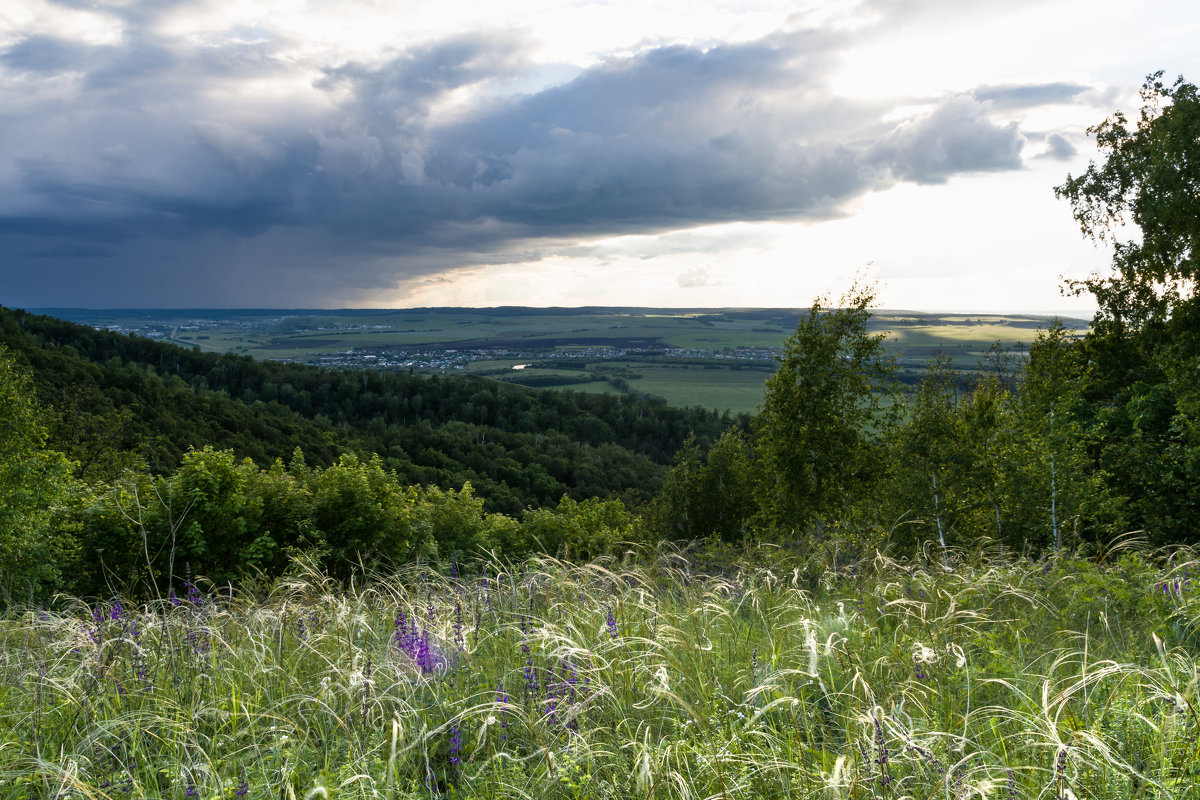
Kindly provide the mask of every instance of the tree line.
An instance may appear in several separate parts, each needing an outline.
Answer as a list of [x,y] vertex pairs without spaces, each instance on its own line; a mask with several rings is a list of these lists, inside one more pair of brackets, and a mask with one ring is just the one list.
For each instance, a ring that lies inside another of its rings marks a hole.
[[995,348],[966,386],[944,358],[934,358],[916,388],[902,387],[877,335],[867,333],[874,290],[857,285],[835,304],[821,298],[801,317],[753,419],[667,406],[635,397],[531,391],[480,380],[320,369],[207,354],[15,311],[0,313],[0,589],[11,592],[172,591],[189,567],[217,582],[276,576],[297,558],[316,559],[329,573],[345,577],[358,568],[425,558],[464,562],[484,551],[515,557],[539,550],[585,557],[621,549],[628,541],[765,541],[866,550],[1000,546],[1014,552],[1097,546],[1131,531],[1155,544],[1195,542],[1200,516],[1200,318],[1196,289],[1200,227],[1200,97],[1182,78],[1168,87],[1157,74],[1143,86],[1144,109],[1133,123],[1118,113],[1093,129],[1105,158],[1055,190],[1070,202],[1084,234],[1115,244],[1113,270],[1071,285],[1096,297],[1100,312],[1082,336],[1053,324],[1020,359]]
[[723,540],[816,538],[851,533],[866,545],[908,549],[929,541],[945,548],[989,542],[1024,552],[1101,543],[1131,532],[1152,544],[1195,543],[1200,526],[1200,302],[1196,293],[1200,267],[1200,101],[1196,87],[1181,78],[1168,87],[1157,72],[1142,87],[1143,109],[1133,122],[1119,112],[1091,129],[1105,158],[1054,189],[1071,207],[1084,235],[1114,245],[1112,271],[1068,284],[1069,292],[1093,295],[1100,309],[1086,335],[1075,335],[1056,324],[1041,332],[1023,361],[994,349],[968,387],[958,385],[946,359],[934,358],[916,390],[899,392],[878,336],[867,335],[866,322],[873,297],[869,288],[855,288],[833,310],[817,302],[788,341],[779,371],[768,381],[764,409],[749,426],[736,426],[709,449],[693,442],[686,444],[654,505],[652,521],[660,535],[719,535]]

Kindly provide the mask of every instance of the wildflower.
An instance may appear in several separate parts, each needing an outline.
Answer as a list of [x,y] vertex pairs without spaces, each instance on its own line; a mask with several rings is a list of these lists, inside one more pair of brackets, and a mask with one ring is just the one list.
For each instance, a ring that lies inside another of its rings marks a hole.
[[613,610],[611,606],[606,606],[606,625],[610,638],[616,639],[619,635],[617,623]]
[[538,681],[535,668],[532,659],[527,659],[524,671],[526,693],[533,696],[539,690]]
[[1057,800],[1067,800],[1068,794],[1066,787],[1067,746],[1063,745],[1058,750],[1056,761],[1056,783],[1058,788],[1056,796]]
[[241,777],[234,793],[234,797],[243,797],[247,795],[249,789],[247,781]]
[[458,765],[462,764],[461,752],[462,746],[462,740],[459,726],[456,724],[451,726],[450,756],[450,760],[452,764]]
[[1005,769],[1006,775],[1006,781],[1007,797],[1011,800],[1016,800],[1018,795],[1014,772],[1011,768]]
[[500,706],[500,724],[501,732],[500,737],[503,741],[506,737],[508,728],[510,723],[507,717],[508,707],[510,700],[509,695],[504,691],[502,683],[497,688],[497,701]]
[[873,720],[875,731],[874,740],[876,755],[874,761],[879,771],[878,782],[880,786],[885,787],[891,783],[892,779],[889,769],[889,754],[882,723],[882,712],[878,712]]
[[939,759],[934,755],[932,751],[919,745],[906,737],[906,751],[917,754],[932,768],[939,774],[945,773],[945,767]]
[[189,784],[186,788],[185,794],[185,798],[199,798],[200,794],[197,788],[194,784]]
[[929,680],[929,675],[923,668],[922,662],[918,661],[914,661],[914,674],[916,679],[920,681],[925,681]]
[[117,622],[123,618],[124,610],[120,601],[118,599],[114,604],[110,610],[110,619]]

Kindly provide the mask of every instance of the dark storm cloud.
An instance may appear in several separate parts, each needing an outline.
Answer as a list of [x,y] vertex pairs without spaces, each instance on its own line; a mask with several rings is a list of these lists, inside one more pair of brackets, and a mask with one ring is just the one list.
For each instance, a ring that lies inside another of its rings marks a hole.
[[[990,117],[997,106],[1070,92],[1070,88],[994,87],[946,99],[924,116],[888,122],[891,108],[837,98],[826,87],[845,41],[841,34],[809,31],[782,33],[742,44],[661,46],[600,62],[565,83],[520,95],[509,89],[528,72],[530,43],[511,33],[475,33],[411,47],[381,62],[326,65],[316,71],[310,99],[271,110],[228,91],[247,79],[284,74],[290,67],[275,55],[282,43],[257,30],[212,46],[160,40],[136,28],[120,47],[83,45],[32,36],[0,52],[0,69],[45,82],[46,95],[0,112],[0,124],[17,133],[0,147],[0,228],[7,252],[26,254],[0,265],[0,283],[29,292],[29,304],[62,304],[52,292],[68,274],[94,305],[128,303],[132,291],[154,304],[205,303],[320,304],[459,265],[539,259],[541,241],[676,230],[713,222],[832,217],[850,200],[898,181],[936,183],[960,173],[1020,168],[1023,138],[1016,124]],[[135,5],[127,19],[148,19],[172,4]],[[449,110],[448,101],[463,89],[477,92],[471,105]],[[75,89],[63,95],[62,78],[69,75]]]

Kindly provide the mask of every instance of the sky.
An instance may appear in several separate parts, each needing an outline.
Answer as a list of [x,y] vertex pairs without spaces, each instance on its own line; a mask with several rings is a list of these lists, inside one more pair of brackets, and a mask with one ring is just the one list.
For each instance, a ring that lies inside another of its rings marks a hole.
[[1085,239],[1052,188],[1099,156],[1086,130],[1117,110],[1136,113],[1142,80],[1153,71],[1200,81],[1200,5],[1191,0],[979,0],[403,0],[18,0],[0,6],[0,304],[12,307],[299,307],[532,306],[805,307],[820,295],[833,301],[856,280],[877,281],[880,306],[896,309],[1089,315],[1093,301],[1061,294],[1062,280],[1107,270],[1112,252]]

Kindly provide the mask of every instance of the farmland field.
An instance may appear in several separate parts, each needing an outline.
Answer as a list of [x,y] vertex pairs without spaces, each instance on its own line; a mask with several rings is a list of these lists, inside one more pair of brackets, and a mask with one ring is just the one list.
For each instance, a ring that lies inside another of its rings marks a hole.
[[[40,309],[66,319],[214,351],[348,368],[371,368],[440,373],[459,371],[528,385],[607,393],[636,392],[663,398],[669,403],[743,412],[753,411],[761,401],[763,382],[773,369],[774,357],[799,320],[801,309],[503,308],[484,309],[448,308],[373,310],[257,310],[251,309],[123,310]],[[912,379],[935,353],[944,352],[958,369],[974,369],[995,342],[1019,354],[1050,321],[1047,316],[943,314],[883,310],[870,320],[873,331],[886,333],[885,348],[899,359],[902,374]],[[1064,320],[1068,328],[1086,329],[1085,320]]]

